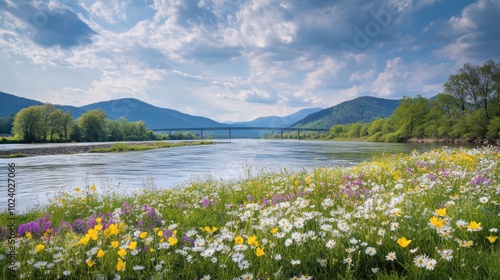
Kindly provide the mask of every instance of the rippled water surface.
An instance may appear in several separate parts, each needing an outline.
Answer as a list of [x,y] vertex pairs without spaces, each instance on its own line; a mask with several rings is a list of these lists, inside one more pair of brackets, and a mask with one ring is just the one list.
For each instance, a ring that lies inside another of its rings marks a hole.
[[[432,149],[437,145],[353,142],[278,140],[260,140],[245,139],[228,141],[213,145],[191,146],[134,152],[116,153],[102,153],[40,156],[34,157],[10,159],[0,159],[4,183],[7,177],[7,163],[16,163],[16,207],[20,212],[34,205],[47,203],[46,193],[62,190],[68,190],[94,183],[98,186],[107,185],[119,185],[125,192],[140,188],[152,181],[157,187],[170,188],[190,180],[197,180],[209,176],[218,179],[237,179],[246,177],[249,171],[254,174],[264,171],[278,171],[284,168],[291,170],[311,169],[316,166],[347,165],[358,163],[369,158],[375,153],[386,152],[410,152],[415,149],[420,151]],[[44,146],[71,145],[85,145],[85,143],[70,144],[0,145],[0,149],[28,148]],[[7,191],[3,191],[1,209],[5,208]]]

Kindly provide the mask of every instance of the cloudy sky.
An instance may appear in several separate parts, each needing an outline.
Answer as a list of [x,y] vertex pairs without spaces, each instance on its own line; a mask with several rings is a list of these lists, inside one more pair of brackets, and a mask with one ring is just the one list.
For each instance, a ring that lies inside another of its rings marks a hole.
[[320,107],[325,108],[356,97],[367,95],[395,99],[405,96],[421,95],[430,97],[442,91],[442,84],[465,63],[481,64],[490,59],[500,62],[500,0],[277,0],[32,0],[0,0],[0,91],[45,102],[78,106],[100,101],[128,97],[137,98],[160,107],[175,109],[189,114],[205,116],[218,121],[245,121],[261,116],[286,115],[304,108]]

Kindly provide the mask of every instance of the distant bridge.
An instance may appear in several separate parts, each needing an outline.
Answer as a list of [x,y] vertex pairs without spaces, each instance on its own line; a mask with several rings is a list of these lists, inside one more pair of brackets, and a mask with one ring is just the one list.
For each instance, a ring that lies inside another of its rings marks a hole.
[[297,139],[300,140],[300,131],[328,132],[331,130],[327,129],[323,129],[303,128],[298,128],[288,127],[284,128],[280,127],[208,127],[204,128],[163,128],[151,129],[152,131],[159,132],[168,132],[170,136],[174,130],[174,132],[185,131],[200,131],[200,139],[203,139],[203,131],[228,130],[228,139],[231,140],[231,132],[234,130],[261,130],[276,131],[280,131],[280,139],[283,139],[283,131],[297,131]]

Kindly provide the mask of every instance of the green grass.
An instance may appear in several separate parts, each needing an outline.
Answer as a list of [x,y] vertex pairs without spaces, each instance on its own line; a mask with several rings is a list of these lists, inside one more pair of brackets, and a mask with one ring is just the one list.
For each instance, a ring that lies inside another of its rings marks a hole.
[[142,143],[118,143],[114,144],[110,147],[102,148],[95,148],[90,152],[99,153],[119,152],[136,151],[141,151],[153,149],[165,148],[185,146],[202,145],[208,145],[214,143],[211,141],[191,141],[187,142],[164,142]]
[[29,155],[21,153],[15,153],[11,154],[5,155],[0,155],[0,158],[15,158],[28,157]]
[[[2,279],[13,275],[30,279],[94,279],[100,275],[112,279],[119,277],[123,279],[200,279],[206,275],[214,279],[239,279],[243,276],[256,279],[305,279],[308,275],[316,279],[500,279],[500,239],[496,239],[500,225],[500,151],[496,148],[488,147],[480,149],[447,149],[413,154],[378,155],[371,160],[352,167],[318,168],[310,172],[286,172],[262,174],[255,177],[229,182],[210,180],[187,183],[174,189],[164,190],[149,184],[133,193],[124,193],[119,187],[105,186],[98,188],[93,185],[53,194],[50,204],[17,217],[18,226],[33,221],[43,228],[47,223],[39,218],[47,217],[50,221],[49,230],[36,231],[16,237],[18,269],[13,273],[7,270],[7,257],[0,261]],[[0,254],[6,255],[9,247],[6,236]],[[404,237],[412,241],[403,248],[397,241]],[[1,224],[7,224],[9,216],[4,212],[0,217]],[[119,259],[127,264],[123,270],[118,265]],[[419,267],[415,262],[423,259],[424,267]],[[390,261],[389,253],[395,254],[396,259]]]

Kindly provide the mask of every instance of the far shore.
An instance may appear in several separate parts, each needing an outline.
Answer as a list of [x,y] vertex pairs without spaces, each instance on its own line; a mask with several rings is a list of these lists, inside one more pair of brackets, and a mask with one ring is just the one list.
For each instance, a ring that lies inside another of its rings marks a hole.
[[84,145],[78,145],[51,147],[24,148],[12,149],[4,151],[0,151],[0,158],[10,158],[25,157],[49,155],[60,155],[84,153],[96,153],[119,152],[133,151],[154,149],[183,146],[217,144],[220,142],[206,141],[193,141],[171,142],[164,142],[156,141],[154,142],[140,142],[136,143],[132,142],[122,142],[104,143]]

